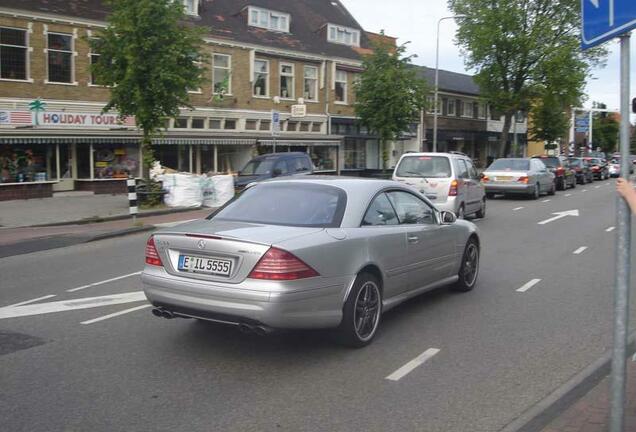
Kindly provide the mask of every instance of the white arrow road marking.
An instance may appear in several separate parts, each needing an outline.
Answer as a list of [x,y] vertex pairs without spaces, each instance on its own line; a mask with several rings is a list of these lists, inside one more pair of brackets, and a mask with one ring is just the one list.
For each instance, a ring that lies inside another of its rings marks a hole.
[[579,211],[577,210],[569,210],[571,211],[557,212],[552,214],[556,215],[553,217],[537,223],[540,225],[544,225],[563,218],[569,216],[579,216]]
[[546,199],[541,201],[543,202],[541,203],[547,203],[551,201],[550,199]]
[[112,282],[126,278],[134,276],[139,275],[142,273],[141,271],[133,273],[116,277],[102,281],[93,283],[75,288],[72,289],[68,289],[67,292],[73,292],[85,289],[104,284]]
[[514,208],[513,211],[516,211],[524,209],[524,207],[516,207],[518,208]]
[[16,307],[24,305],[31,303],[35,303],[36,302],[54,297],[56,296],[54,295],[48,295],[34,299],[25,301],[11,305],[5,307],[9,308],[12,307]]
[[60,301],[19,306],[7,307],[0,308],[0,319],[3,319],[68,311],[129,303],[142,301],[146,301],[145,294],[141,291],[103,296]]
[[615,227],[613,226],[609,227],[604,231],[608,232],[611,232],[615,230]]
[[585,246],[583,246],[574,251],[573,254],[578,255],[579,255],[585,251],[589,248]]
[[569,197],[573,194],[568,193],[568,194],[563,195],[566,197]]
[[100,317],[82,322],[80,323],[84,325],[85,325],[94,323],[112,318],[129,313],[146,308],[150,307],[152,305],[148,304],[144,304],[144,305],[139,306],[128,309]]
[[515,291],[523,293],[527,291],[540,282],[541,282],[541,279],[533,279]]
[[385,378],[385,379],[393,381],[398,381],[419,366],[423,364],[441,351],[435,348],[430,348],[412,360],[407,363]]

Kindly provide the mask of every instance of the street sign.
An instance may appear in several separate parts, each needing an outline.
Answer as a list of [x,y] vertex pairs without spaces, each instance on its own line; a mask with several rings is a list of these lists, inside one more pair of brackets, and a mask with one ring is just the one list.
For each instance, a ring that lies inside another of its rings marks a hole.
[[305,117],[307,113],[307,109],[306,105],[302,104],[298,104],[300,105],[292,105],[291,108],[291,117],[294,118],[300,118]]
[[280,133],[280,112],[273,110],[271,114],[272,130],[272,135],[276,135]]
[[636,1],[632,0],[582,0],[582,41],[581,45],[583,49],[588,49],[603,43],[611,39],[627,33],[636,27]]

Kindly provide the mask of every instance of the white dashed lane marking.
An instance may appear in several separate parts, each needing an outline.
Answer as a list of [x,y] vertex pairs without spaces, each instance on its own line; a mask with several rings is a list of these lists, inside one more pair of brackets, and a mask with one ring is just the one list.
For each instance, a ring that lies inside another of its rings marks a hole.
[[150,307],[152,305],[148,304],[147,304],[135,307],[107,315],[93,319],[81,322],[81,324],[85,325],[94,323],[98,322],[112,318],[129,313],[146,308]]
[[18,303],[12,305],[6,306],[7,308],[16,307],[20,306],[25,305],[54,297],[56,296],[54,295],[48,295],[34,299],[25,301]]
[[513,211],[516,211],[524,209],[524,207],[516,207],[518,208],[514,208]]
[[615,230],[615,227],[613,226],[609,227],[604,231],[608,232],[611,232]]
[[98,282],[93,283],[75,288],[71,289],[68,289],[67,292],[74,292],[85,289],[116,281],[134,276],[142,274],[141,273],[141,271],[133,273],[116,277]]
[[573,254],[578,255],[582,253],[589,248],[585,246],[583,246],[574,251]]
[[385,378],[385,379],[393,381],[398,381],[405,376],[440,352],[440,350],[435,348],[430,348],[412,360],[407,363]]
[[533,279],[515,291],[518,291],[516,292],[524,293],[529,290],[541,281],[541,279]]
[[550,199],[546,199],[541,202],[546,203],[547,203],[551,201]]

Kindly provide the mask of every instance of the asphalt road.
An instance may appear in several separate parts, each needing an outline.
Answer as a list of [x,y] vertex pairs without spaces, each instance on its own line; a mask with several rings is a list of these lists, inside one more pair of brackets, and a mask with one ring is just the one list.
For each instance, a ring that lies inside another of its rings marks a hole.
[[[287,332],[264,337],[241,334],[233,328],[187,320],[164,320],[153,317],[148,307],[113,316],[109,315],[146,305],[137,295],[141,287],[137,274],[105,283],[100,282],[141,271],[146,235],[138,235],[0,259],[0,429],[8,431],[399,431],[495,432],[595,360],[611,345],[612,287],[614,280],[615,232],[606,230],[615,225],[613,180],[584,186],[539,200],[491,199],[486,218],[475,222],[481,229],[483,246],[480,279],[474,292],[458,295],[443,289],[423,295],[386,314],[374,344],[357,351],[335,345],[328,332]],[[385,378],[426,351],[427,360],[396,381]],[[579,210],[580,216],[570,216],[542,225],[537,224],[561,211]],[[5,307],[31,300],[37,301],[11,309]],[[22,317],[11,312],[17,310],[26,311]]]

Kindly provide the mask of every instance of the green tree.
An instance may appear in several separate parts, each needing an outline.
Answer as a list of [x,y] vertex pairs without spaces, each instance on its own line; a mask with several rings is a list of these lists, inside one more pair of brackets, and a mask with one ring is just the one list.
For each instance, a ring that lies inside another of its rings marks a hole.
[[200,49],[203,43],[200,30],[187,24],[183,3],[171,0],[109,0],[108,4],[111,8],[107,27],[90,40],[91,48],[100,54],[98,62],[91,68],[98,82],[110,87],[110,99],[103,111],[116,109],[122,117],[134,116],[137,124],[143,132],[144,167],[149,168],[154,161],[151,145],[152,139],[164,125],[167,118],[178,116],[182,107],[189,107],[188,89],[198,88],[203,83],[201,61],[204,57]]
[[[554,98],[562,91],[570,95],[580,95],[590,67],[599,63],[605,53],[602,48],[584,52],[579,49],[580,31],[580,0],[448,0],[449,9],[455,14],[467,15],[460,20],[456,39],[464,54],[467,67],[477,71],[476,81],[480,85],[483,97],[497,111],[503,113],[505,120],[499,148],[504,156],[510,152],[509,134],[513,116],[518,111],[529,111],[532,101]],[[551,130],[555,126],[541,125],[541,130]],[[546,84],[546,79],[557,84]],[[570,79],[570,74],[574,74],[576,79]]]
[[373,53],[364,57],[363,62],[363,72],[354,87],[356,96],[355,111],[362,124],[379,137],[384,170],[388,160],[387,143],[397,139],[410,128],[411,123],[419,121],[419,113],[426,105],[427,86],[424,80],[417,77],[416,70],[411,64],[412,56],[405,56],[406,44],[396,47],[386,42],[381,41],[374,43]]
[[[618,150],[619,135],[620,129],[620,123],[614,115],[607,113],[601,112],[593,114],[593,139],[592,141],[594,148],[600,147],[603,152],[610,154]],[[593,108],[606,109],[607,105],[600,102],[593,102]]]

